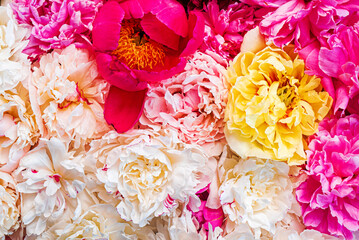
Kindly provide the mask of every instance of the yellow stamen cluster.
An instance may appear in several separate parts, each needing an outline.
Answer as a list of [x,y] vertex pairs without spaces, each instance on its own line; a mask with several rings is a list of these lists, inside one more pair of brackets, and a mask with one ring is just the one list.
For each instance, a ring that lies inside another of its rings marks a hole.
[[126,64],[129,68],[133,69],[142,70],[146,69],[150,70],[154,68],[158,65],[164,65],[165,52],[163,45],[160,44],[150,39],[143,31],[138,20],[131,19],[123,21],[121,29],[120,36],[117,49],[112,52],[113,55],[117,56],[120,61]]

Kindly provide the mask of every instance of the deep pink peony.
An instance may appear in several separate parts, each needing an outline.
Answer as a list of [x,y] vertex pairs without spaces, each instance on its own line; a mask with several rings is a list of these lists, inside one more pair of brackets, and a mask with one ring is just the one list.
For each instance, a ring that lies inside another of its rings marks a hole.
[[343,0],[339,1],[333,0],[315,0],[311,1],[299,0],[291,0],[278,7],[274,12],[267,15],[264,20],[260,24],[260,29],[263,34],[267,36],[268,40],[273,41],[274,44],[280,47],[289,44],[293,39],[295,44],[298,49],[303,48],[317,39],[320,41],[331,34],[331,30],[335,28],[338,23],[345,20],[353,17],[359,9],[359,0]]
[[307,47],[300,52],[302,57],[306,58],[306,62],[311,74],[314,74],[322,77],[322,82],[335,101],[334,110],[345,109],[349,110],[349,112],[359,114],[359,56],[356,51],[359,47],[359,25],[347,26],[341,24],[335,29],[333,34],[328,39],[321,47],[317,45],[311,45]]
[[92,24],[98,9],[102,4],[102,0],[62,0],[64,1],[52,0],[47,1],[41,0],[14,0],[12,4],[11,4],[16,18],[20,24],[28,25],[31,29],[30,41],[24,51],[27,54],[33,59],[37,58],[40,54],[45,53],[53,49],[64,48],[73,43],[75,43],[77,47],[83,47],[90,43],[90,36],[93,26]]
[[[225,216],[222,208],[220,205],[216,208],[207,203],[208,202],[211,190],[213,191],[217,190],[218,193],[218,188],[216,189],[210,189],[210,184],[196,193],[201,202],[200,207],[196,210],[192,210],[190,206],[191,205],[187,205],[187,209],[191,211],[198,231],[203,231],[202,228],[207,234],[210,228],[209,224],[210,225],[211,225],[213,230],[217,227],[221,227],[223,224]],[[212,201],[214,200],[209,200]]]
[[186,63],[185,56],[193,53],[203,41],[204,21],[200,12],[190,12],[188,18],[182,5],[173,0],[152,1],[136,0],[127,0],[123,1],[109,1],[103,5],[94,22],[93,39],[93,44],[97,54],[97,60],[100,74],[112,85],[105,106],[105,118],[109,124],[113,124],[117,131],[124,132],[130,129],[137,121],[142,111],[148,83],[160,81],[182,71]]
[[298,187],[296,193],[297,199],[301,206],[304,224],[309,228],[312,228],[325,233],[348,239],[353,239],[352,232],[359,230],[359,128],[359,115],[352,115],[343,118],[337,119],[336,118],[323,120],[320,124],[318,133],[311,138],[307,154],[308,160],[306,172],[308,176],[307,180]]
[[268,11],[268,10],[259,6],[250,6],[240,2],[234,2],[228,5],[223,9],[220,8],[216,0],[211,0],[204,9],[205,11],[204,15],[205,17],[205,32],[204,41],[200,49],[205,52],[208,50],[218,54],[227,60],[231,60],[239,53],[244,34],[258,25],[262,18]]
[[209,156],[219,155],[222,151],[224,143],[224,121],[223,121],[228,92],[225,82],[224,72],[225,68],[219,64],[210,56],[200,52],[196,52],[193,56],[189,58],[184,72],[173,77],[165,80],[159,84],[150,84],[144,107],[144,114],[140,121],[142,123],[157,128],[163,127],[175,130],[181,140],[187,143],[197,144],[205,147]]

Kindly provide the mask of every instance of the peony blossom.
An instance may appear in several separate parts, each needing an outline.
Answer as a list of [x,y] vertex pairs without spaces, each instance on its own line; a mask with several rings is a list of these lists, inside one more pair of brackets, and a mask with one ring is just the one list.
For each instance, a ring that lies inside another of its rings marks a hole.
[[24,87],[22,83],[18,83],[16,87],[10,90],[5,91],[0,94],[0,139],[1,143],[0,156],[0,171],[2,171],[10,173],[17,168],[20,160],[30,149],[30,148],[36,144],[40,135],[37,123],[29,101],[29,91]]
[[[240,224],[230,221],[230,219],[227,219],[225,225],[226,223],[226,228],[223,234],[216,239],[221,240],[254,240],[256,239],[251,228],[247,225],[249,224]],[[266,240],[266,238],[262,238],[260,239]]]
[[65,141],[73,140],[75,148],[78,148],[92,139],[98,138],[110,129],[103,117],[103,108],[104,100],[108,90],[108,84],[99,76],[95,59],[87,50],[77,49],[72,45],[62,50],[57,50],[42,57],[39,62],[39,66],[34,68],[30,85],[30,97],[31,103],[38,120],[43,136],[53,136],[61,139]]
[[256,53],[245,52],[238,55],[228,69],[227,78],[231,85],[225,117],[226,123],[225,134],[230,147],[242,158],[251,157],[265,158],[282,161],[286,161],[290,164],[302,164],[306,158],[303,145],[304,137],[315,133],[319,122],[326,116],[330,109],[332,103],[332,99],[327,92],[323,91],[319,78],[304,73],[304,62],[289,51],[287,52],[277,48],[268,47]]
[[21,211],[23,224],[25,225],[27,234],[36,236],[41,234],[50,226],[63,217],[64,211],[72,205],[76,205],[78,194],[85,188],[83,167],[80,162],[81,155],[75,157],[74,152],[68,152],[68,145],[55,138],[48,140],[42,139],[37,147],[28,152],[21,160],[19,168],[16,170],[18,182],[16,188],[22,195],[23,205]]
[[[260,24],[261,32],[271,41],[277,46],[282,47],[294,41],[297,48],[301,49],[317,40],[321,41],[331,34],[331,30],[335,28],[338,23],[351,18],[357,18],[356,13],[359,9],[358,0],[352,1],[345,0],[343,1],[321,0],[308,1],[302,0],[292,0],[281,3],[277,9],[266,16]],[[274,2],[281,2],[278,0]]]
[[55,225],[51,231],[46,233],[45,238],[62,240],[71,239],[106,239],[110,240],[127,239],[132,239],[155,240],[155,234],[150,227],[145,227],[141,228],[136,225],[129,222],[125,222],[116,211],[116,208],[110,205],[104,204],[95,204],[84,210],[84,213],[72,220],[68,220],[67,223],[61,221]]
[[338,239],[325,234],[323,234],[315,230],[304,230],[303,232],[299,233],[293,230],[282,230],[278,232],[277,232],[274,237],[273,240],[289,240],[287,239],[296,240],[333,240]]
[[205,22],[205,29],[204,40],[200,50],[206,52],[210,51],[220,55],[220,58],[223,58],[227,60],[231,60],[240,52],[241,44],[242,43],[244,34],[258,25],[262,18],[268,11],[264,8],[257,6],[252,6],[239,2],[234,2],[226,6],[221,10],[216,0],[212,0],[204,7],[205,13],[204,12]]
[[144,115],[140,122],[151,126],[156,129],[161,127],[170,128],[178,132],[179,138],[186,143],[191,143],[205,146],[208,151],[208,155],[219,155],[223,148],[224,132],[224,124],[223,120],[228,91],[225,82],[224,74],[225,68],[208,55],[197,52],[189,59],[184,72],[155,85],[150,85],[144,107]]
[[359,113],[359,59],[356,53],[353,49],[357,49],[359,46],[359,28],[357,25],[351,26],[346,26],[341,24],[336,28],[334,32],[322,46],[318,46],[312,45],[301,51],[301,55],[305,58],[311,73],[315,74],[322,77],[323,84],[331,95],[335,100],[334,111],[343,110],[347,110],[352,113]]
[[304,224],[309,228],[312,228],[324,233],[348,239],[353,239],[353,232],[359,230],[359,221],[357,215],[359,208],[359,179],[358,175],[359,171],[359,164],[358,160],[359,148],[359,115],[351,115],[338,119],[334,118],[325,120],[320,123],[319,130],[311,139],[309,144],[308,157],[308,162],[306,166],[308,178],[297,189],[296,193],[298,202],[301,204]]
[[196,189],[200,175],[206,175],[206,169],[205,165],[207,161],[205,154],[199,149],[193,146],[185,144],[179,141],[173,133],[161,131],[155,132],[148,130],[133,130],[126,134],[119,134],[114,131],[109,132],[100,139],[92,141],[90,150],[88,153],[88,159],[86,163],[97,167],[97,177],[99,181],[103,183],[107,191],[121,202],[116,206],[118,212],[124,220],[130,221],[143,227],[154,217],[169,213],[179,202],[188,200],[189,196],[194,196],[199,189]]
[[220,186],[219,191],[220,197],[220,201],[223,206],[224,213],[228,215],[229,219],[237,224],[246,223],[255,231],[256,238],[260,235],[262,229],[274,233],[276,228],[275,224],[283,219],[285,215],[291,206],[293,197],[292,192],[292,185],[288,176],[289,168],[287,164],[282,162],[255,158],[241,159],[231,153],[224,152],[219,166],[220,172]]
[[0,203],[1,207],[0,214],[0,238],[5,239],[5,235],[9,235],[19,228],[20,224],[19,217],[20,219],[20,198],[19,194],[15,189],[16,184],[13,178],[8,174],[0,171]]
[[26,59],[26,55],[22,53],[22,51],[28,42],[25,39],[28,32],[24,27],[18,25],[13,17],[13,13],[10,7],[2,7],[1,5],[0,10],[0,93],[4,91],[12,89],[17,86],[18,83],[25,80],[29,77],[30,71],[30,62]]
[[105,3],[96,17],[94,24],[93,37],[94,46],[97,53],[97,61],[100,74],[112,85],[105,106],[105,118],[109,124],[113,124],[118,132],[126,132],[136,123],[141,114],[148,83],[155,82],[168,78],[182,71],[186,63],[185,57],[195,52],[203,40],[203,31],[204,27],[203,18],[200,12],[190,12],[188,19],[184,8],[175,0],[150,1],[128,0],[130,1],[110,1]]
[[98,9],[102,5],[102,1],[98,0],[67,0],[61,1],[51,0],[47,1],[35,0],[14,0],[12,4],[12,8],[19,23],[28,26],[31,30],[29,42],[24,51],[27,54],[32,58],[35,59],[40,55],[54,49],[64,48],[73,43],[83,47],[90,44],[90,36],[93,26],[93,21]]
[[[210,189],[209,184],[208,186],[200,190],[196,194],[200,200],[200,204],[198,210],[194,210],[189,206],[186,207],[191,211],[199,232],[201,230],[206,232],[207,234],[210,229],[214,229],[222,226],[225,217],[221,205],[217,206],[212,206],[208,204],[211,199],[209,200],[211,192],[217,190],[218,193],[218,187]],[[219,203],[219,197],[217,193],[218,199]]]

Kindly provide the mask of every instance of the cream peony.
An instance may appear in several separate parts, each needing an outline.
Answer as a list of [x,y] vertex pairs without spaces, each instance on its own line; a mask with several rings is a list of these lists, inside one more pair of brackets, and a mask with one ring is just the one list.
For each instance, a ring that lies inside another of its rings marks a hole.
[[34,68],[34,72],[30,84],[30,97],[39,122],[43,122],[42,131],[44,135],[54,136],[65,141],[73,140],[75,148],[79,147],[83,144],[89,142],[92,138],[97,138],[104,134],[109,128],[103,116],[103,104],[108,88],[108,84],[99,76],[95,59],[87,50],[76,49],[74,45],[71,45],[63,50],[56,50],[49,54],[42,56],[39,62],[39,66]]
[[71,240],[80,239],[95,239],[118,240],[140,239],[143,240],[156,240],[155,234],[150,227],[145,227],[141,228],[131,223],[124,221],[116,211],[116,208],[107,204],[97,204],[91,206],[87,209],[78,217],[66,222],[61,221],[53,227],[52,231],[45,234],[41,239],[53,239],[62,240],[73,239]]
[[221,185],[219,190],[221,203],[223,206],[223,210],[228,216],[230,220],[238,224],[247,222],[249,226],[254,229],[256,238],[260,235],[261,229],[274,233],[276,228],[274,224],[283,219],[288,210],[291,206],[293,197],[292,192],[292,185],[288,175],[289,168],[286,163],[271,160],[257,159],[255,158],[241,159],[231,153],[227,155],[225,151],[221,160],[220,165]]
[[5,7],[1,6],[0,9],[0,93],[6,90],[9,90],[13,88],[20,82],[24,80],[29,76],[30,72],[30,63],[27,59],[27,55],[23,54],[22,51],[27,44],[25,40],[28,30],[18,25],[17,25],[16,21],[13,16],[13,13],[10,7]]
[[91,148],[88,154],[89,159],[86,165],[96,165],[97,169],[97,177],[100,182],[104,183],[106,190],[122,201],[117,206],[117,210],[123,219],[144,226],[155,216],[166,214],[175,205],[177,200],[185,201],[189,195],[194,195],[198,189],[195,188],[199,182],[199,175],[205,172],[207,159],[201,150],[193,146],[182,143],[177,138],[172,132],[166,132],[162,131],[156,132],[148,130],[134,130],[124,134],[118,134],[114,130],[105,135],[99,140],[94,140],[91,144]]
[[55,138],[48,140],[42,139],[37,147],[30,151],[21,159],[19,167],[15,172],[18,178],[17,190],[22,194],[23,206],[21,210],[22,220],[25,226],[28,235],[39,235],[49,226],[63,217],[62,215],[69,204],[76,205],[77,195],[85,188],[83,166],[79,163],[81,155],[75,157],[73,152],[68,152],[68,145]]
[[8,174],[0,171],[0,238],[2,238],[6,235],[10,235],[19,227],[20,223],[19,219],[20,217],[20,200],[18,192],[16,192],[15,187],[16,184],[13,178]]
[[29,150],[31,146],[35,145],[40,135],[38,129],[33,112],[32,112],[29,100],[29,92],[20,82],[16,87],[16,88],[0,93],[0,147],[0,170],[9,173],[16,169],[21,158]]
[[273,240],[289,240],[287,239],[294,240],[333,240],[337,239],[337,238],[327,235],[315,230],[304,230],[303,232],[299,233],[293,230],[285,230],[283,229],[278,232],[277,232],[273,238]]

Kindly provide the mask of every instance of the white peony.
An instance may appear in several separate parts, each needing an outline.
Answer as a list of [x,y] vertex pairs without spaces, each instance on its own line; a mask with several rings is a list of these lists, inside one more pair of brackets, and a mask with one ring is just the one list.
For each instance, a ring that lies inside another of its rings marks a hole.
[[294,230],[286,229],[282,229],[276,233],[273,238],[273,240],[320,240],[333,240],[337,239],[337,238],[324,234],[316,230],[304,230],[303,232],[299,233]]
[[0,170],[10,173],[15,169],[16,169],[20,160],[29,149],[36,144],[40,136],[34,114],[32,112],[29,100],[29,92],[20,82],[14,89],[3,91],[5,92],[0,93],[0,164]]
[[88,154],[89,158],[87,164],[97,166],[97,177],[99,181],[103,183],[106,190],[121,201],[117,206],[117,210],[123,219],[144,226],[154,217],[168,213],[173,206],[176,205],[176,200],[186,201],[190,195],[194,195],[198,189],[195,188],[199,182],[199,175],[206,171],[205,165],[207,161],[204,153],[199,149],[193,146],[182,143],[178,139],[173,133],[161,131],[157,132],[146,130],[134,130],[124,134],[119,134],[113,131],[105,135],[102,139],[91,142],[91,149]]
[[16,21],[13,16],[13,13],[10,6],[4,7],[0,5],[0,92],[14,88],[18,83],[27,79],[30,73],[30,63],[27,59],[26,55],[21,52],[27,44],[27,41],[25,41],[26,36],[29,30],[16,24]]
[[124,221],[117,212],[115,207],[107,204],[95,204],[84,210],[83,214],[71,220],[63,221],[62,219],[39,239],[55,239],[60,240],[73,239],[71,240],[80,239],[95,239],[118,240],[156,240],[156,235],[150,227],[145,227],[141,228],[129,222]]
[[20,209],[20,203],[19,194],[16,192],[14,179],[8,174],[0,171],[0,238],[2,238],[6,235],[10,235],[19,227],[20,223],[20,212],[19,207]]
[[95,138],[98,138],[108,131],[109,127],[103,117],[103,106],[109,85],[99,76],[95,59],[87,50],[81,49],[76,49],[75,45],[71,45],[63,50],[56,50],[51,53],[42,56],[39,62],[39,66],[34,68],[34,72],[30,84],[30,99],[39,122],[43,122],[44,124],[41,129],[43,134],[56,137],[64,141],[72,140],[76,149]]
[[30,151],[21,159],[19,167],[15,172],[18,176],[18,181],[17,190],[22,194],[23,204],[21,212],[23,222],[26,227],[27,234],[32,235],[39,235],[49,226],[63,217],[62,215],[69,204],[76,205],[77,196],[85,188],[83,167],[73,152],[68,152],[68,146],[58,139],[54,138],[48,140],[42,139],[37,147]]
[[274,233],[276,229],[275,224],[283,219],[291,205],[293,197],[292,192],[292,185],[288,175],[289,168],[286,163],[270,160],[258,159],[254,158],[242,159],[230,153],[229,155],[224,154],[220,164],[221,177],[221,185],[219,190],[221,203],[224,211],[230,219],[238,224],[243,223],[247,223],[255,232],[257,238],[261,233],[261,228],[270,232]]

